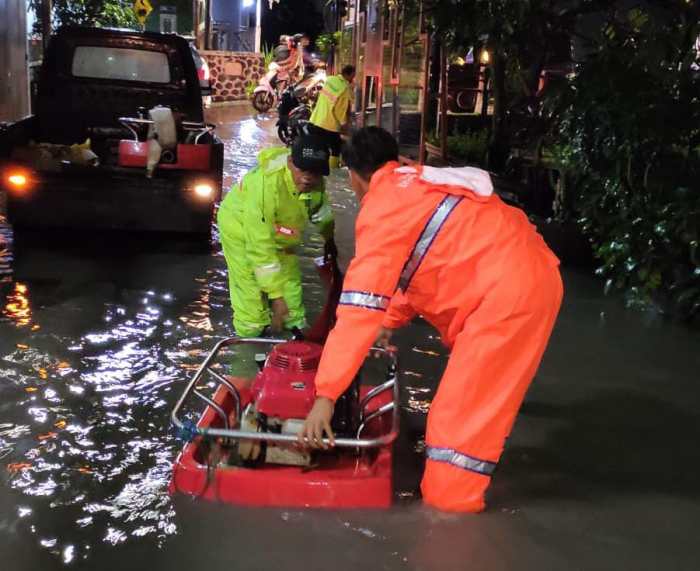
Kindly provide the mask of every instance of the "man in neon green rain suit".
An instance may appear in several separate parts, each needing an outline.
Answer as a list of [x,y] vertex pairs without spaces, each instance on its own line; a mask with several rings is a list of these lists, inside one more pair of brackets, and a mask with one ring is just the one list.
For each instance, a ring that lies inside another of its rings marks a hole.
[[241,182],[233,187],[222,202],[218,215],[220,238],[228,268],[231,304],[234,311],[233,320],[236,334],[242,337],[254,337],[266,333],[268,325],[275,334],[283,329],[303,328],[306,324],[299,261],[294,250],[301,244],[303,231],[309,221],[316,225],[326,242],[326,254],[337,254],[333,238],[334,224],[332,212],[325,191],[324,176],[329,174],[329,155],[327,145],[323,139],[304,132],[297,138],[291,150],[281,147],[266,149],[258,154],[258,165],[244,176]]
[[355,77],[355,66],[347,65],[341,69],[341,74],[328,77],[321,91],[309,121],[311,125],[311,131],[325,138],[330,148],[330,167],[336,169],[340,164],[341,138],[341,131],[349,121],[352,93],[352,87]]

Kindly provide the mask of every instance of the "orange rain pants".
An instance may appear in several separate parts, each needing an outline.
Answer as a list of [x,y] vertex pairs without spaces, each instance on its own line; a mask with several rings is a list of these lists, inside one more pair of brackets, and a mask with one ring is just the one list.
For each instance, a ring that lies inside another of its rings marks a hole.
[[484,495],[525,394],[542,358],[560,306],[563,291],[556,258],[522,212],[505,204],[494,194],[489,174],[475,168],[439,169],[428,167],[403,167],[390,162],[372,176],[368,193],[363,198],[356,224],[356,253],[344,281],[337,322],[326,343],[316,380],[317,395],[335,400],[348,387],[365,358],[381,326],[397,329],[419,314],[435,327],[452,353],[429,412],[426,439],[426,467],[421,488],[425,502],[442,510],[476,512],[484,510]]

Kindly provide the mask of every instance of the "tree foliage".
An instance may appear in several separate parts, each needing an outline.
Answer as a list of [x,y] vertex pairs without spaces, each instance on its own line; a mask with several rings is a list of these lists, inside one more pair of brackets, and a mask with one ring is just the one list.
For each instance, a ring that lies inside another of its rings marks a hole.
[[[139,25],[134,12],[132,0],[53,0],[52,5],[52,25],[56,28],[69,25],[79,25],[103,27],[110,27],[138,29]],[[41,9],[41,0],[31,0],[30,5],[37,15],[38,27],[40,27]]]
[[700,314],[700,114],[700,74],[696,42],[700,34],[700,24],[693,10],[680,4],[648,2],[643,6],[612,12],[604,26],[594,55],[582,64],[560,100],[565,104],[557,123],[555,151],[569,178],[574,200],[573,209],[586,233],[592,240],[602,265],[598,272],[607,278],[607,287],[624,290],[630,303],[646,305],[653,302],[688,318]]
[[[485,45],[493,55],[493,86],[496,105],[492,130],[491,153],[499,147],[505,157],[515,149],[529,146],[554,158],[566,175],[570,199],[564,214],[577,219],[594,246],[608,288],[624,290],[631,304],[658,304],[685,317],[700,316],[700,89],[697,42],[700,31],[700,10],[697,3],[682,0],[427,0],[426,12],[439,40],[453,49]],[[536,88],[543,69],[556,57],[563,40],[580,48],[570,54],[572,76],[541,92]],[[490,167],[504,169],[506,163],[490,162]]]

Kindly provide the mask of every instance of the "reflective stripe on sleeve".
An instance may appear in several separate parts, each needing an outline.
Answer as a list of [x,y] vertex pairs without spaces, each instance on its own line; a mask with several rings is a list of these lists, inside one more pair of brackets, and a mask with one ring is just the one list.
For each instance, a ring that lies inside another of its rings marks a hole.
[[341,293],[339,304],[342,305],[356,306],[368,309],[383,311],[386,310],[390,302],[390,298],[385,296],[380,295],[369,292],[349,291],[345,291]]
[[254,271],[255,274],[258,279],[263,279],[267,277],[280,271],[281,267],[280,263],[275,262],[275,263],[266,264],[266,265],[257,266]]

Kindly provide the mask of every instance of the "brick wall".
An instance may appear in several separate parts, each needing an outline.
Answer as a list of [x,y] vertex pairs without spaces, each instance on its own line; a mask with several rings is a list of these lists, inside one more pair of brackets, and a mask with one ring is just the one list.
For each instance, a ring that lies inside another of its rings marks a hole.
[[251,80],[256,84],[264,72],[262,55],[248,52],[203,51],[199,52],[206,60],[210,69],[213,89],[212,98],[213,103],[243,100],[247,99],[246,86]]

